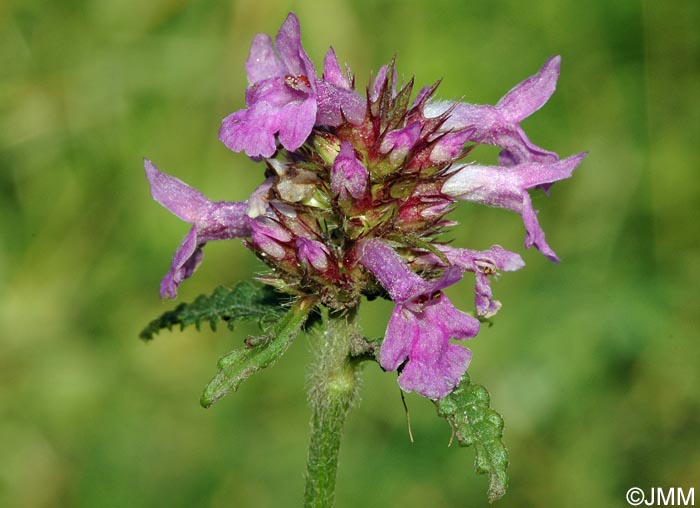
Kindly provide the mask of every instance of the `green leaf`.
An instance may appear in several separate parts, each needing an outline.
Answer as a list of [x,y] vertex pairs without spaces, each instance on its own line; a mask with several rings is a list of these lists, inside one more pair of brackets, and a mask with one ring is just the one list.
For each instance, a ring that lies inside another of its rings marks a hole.
[[469,377],[466,373],[463,381],[453,392],[436,402],[438,415],[446,419],[452,428],[455,436],[461,446],[469,446],[474,445],[476,454],[475,461],[475,469],[478,474],[489,474],[488,498],[490,503],[501,498],[506,492],[508,480],[507,468],[509,463],[507,450],[502,440],[503,428],[503,419],[499,414],[490,408],[490,395],[484,386],[471,384]]
[[231,391],[236,391],[242,382],[253,374],[275,362],[288,348],[305,323],[309,314],[315,307],[317,300],[316,296],[308,296],[298,300],[288,313],[273,325],[268,335],[260,338],[249,339],[245,342],[252,347],[234,350],[220,358],[218,364],[218,372],[205,388],[200,402],[203,407],[207,408]]
[[262,326],[273,321],[283,314],[283,297],[268,287],[259,287],[247,282],[241,282],[232,289],[219,287],[209,296],[201,295],[190,303],[183,303],[152,321],[141,331],[140,337],[145,340],[150,340],[161,330],[166,328],[170,330],[178,324],[181,329],[194,324],[199,330],[202,322],[208,321],[212,330],[216,330],[217,323],[221,320],[226,321],[229,329],[233,329],[234,323],[238,321],[251,320],[257,320]]

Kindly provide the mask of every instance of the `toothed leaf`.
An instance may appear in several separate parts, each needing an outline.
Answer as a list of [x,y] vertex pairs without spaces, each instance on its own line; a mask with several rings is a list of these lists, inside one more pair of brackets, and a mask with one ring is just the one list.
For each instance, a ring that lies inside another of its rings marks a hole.
[[203,322],[208,322],[212,330],[216,330],[219,321],[225,321],[231,330],[237,321],[258,321],[263,328],[283,314],[283,297],[270,288],[256,286],[247,282],[241,282],[232,289],[219,287],[209,296],[201,295],[192,302],[179,304],[175,309],[166,312],[149,323],[140,333],[140,337],[145,340],[150,340],[163,329],[171,330],[174,326],[178,326],[182,329],[193,324],[199,330]]
[[475,467],[477,474],[488,474],[489,478],[488,501],[492,502],[502,497],[506,492],[508,480],[507,468],[509,463],[507,450],[502,440],[503,428],[503,419],[499,414],[490,408],[490,395],[484,386],[471,384],[469,377],[466,373],[463,381],[453,392],[436,402],[438,415],[446,419],[452,428],[460,446],[474,446],[476,454],[475,461]]

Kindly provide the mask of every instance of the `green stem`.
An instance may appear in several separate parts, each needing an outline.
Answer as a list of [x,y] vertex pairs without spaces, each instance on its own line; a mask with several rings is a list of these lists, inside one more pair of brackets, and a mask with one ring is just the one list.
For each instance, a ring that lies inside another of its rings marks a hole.
[[311,425],[311,438],[308,452],[305,495],[305,508],[329,508],[333,506],[339,450],[344,424],[349,410],[356,396],[359,378],[357,370],[359,363],[350,359],[350,349],[351,341],[356,332],[354,321],[355,312],[351,311],[343,315],[331,314],[328,319],[326,328],[321,335],[319,343],[315,345],[317,355],[310,379],[309,400],[312,412]]

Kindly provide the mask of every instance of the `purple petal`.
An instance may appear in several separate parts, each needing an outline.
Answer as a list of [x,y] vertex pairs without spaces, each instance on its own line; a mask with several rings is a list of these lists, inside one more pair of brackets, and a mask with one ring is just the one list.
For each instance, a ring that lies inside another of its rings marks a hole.
[[558,162],[545,164],[541,163],[524,163],[509,167],[469,165],[455,166],[456,170],[445,183],[442,188],[442,192],[454,198],[470,201],[511,209],[520,213],[522,206],[522,195],[526,190],[542,184],[551,183],[568,178],[587,153],[580,153]]
[[502,305],[500,301],[493,299],[493,295],[488,276],[481,272],[477,272],[475,275],[475,305],[478,315],[488,318],[494,316],[500,309]]
[[266,217],[259,217],[255,219],[247,219],[251,232],[252,241],[256,247],[268,255],[275,259],[283,259],[286,255],[286,248],[281,244],[286,244],[292,240],[290,233],[282,226],[278,223]]
[[391,78],[391,84],[388,83],[389,78],[387,74],[389,66],[383,65],[378,71],[372,87],[371,86],[370,100],[373,102],[377,100],[381,91],[384,86],[391,86],[391,96],[392,98],[396,96],[396,90],[397,76],[395,68],[393,70]]
[[246,91],[246,103],[249,108],[262,103],[268,104],[276,109],[282,108],[291,103],[302,102],[310,98],[312,90],[301,80],[287,76],[268,79],[250,86]]
[[246,237],[251,234],[246,213],[248,206],[248,202],[214,202],[206,214],[198,218],[195,224],[197,227],[197,233],[200,243],[216,240],[221,240]]
[[539,72],[520,83],[504,96],[496,106],[482,105],[444,101],[434,101],[424,106],[424,115],[429,118],[434,118],[444,114],[452,107],[453,109],[441,127],[441,132],[470,127],[475,129],[470,139],[475,142],[491,144],[503,148],[500,158],[500,163],[508,166],[526,162],[555,162],[558,158],[557,154],[539,147],[531,142],[518,123],[542,107],[555,90],[559,71],[560,57],[556,56],[547,60]]
[[477,319],[455,308],[449,299],[441,293],[427,304],[424,312],[428,323],[435,327],[439,325],[444,332],[445,335],[452,339],[462,340],[475,337],[478,333],[481,325]]
[[421,130],[421,126],[419,122],[413,122],[404,128],[387,133],[381,143],[380,150],[381,154],[387,154],[391,151],[390,160],[394,163],[403,160],[416,143],[420,136]]
[[449,260],[461,268],[475,273],[475,307],[479,315],[488,318],[496,314],[501,307],[501,303],[493,298],[489,275],[497,276],[499,270],[506,271],[518,270],[524,266],[522,258],[517,254],[503,249],[499,246],[495,246],[486,251],[475,251],[447,248],[454,252],[444,252]]
[[317,82],[317,97],[318,105],[317,122],[319,125],[334,126],[339,126],[346,120],[356,125],[362,123],[366,114],[366,100],[358,94],[353,89],[345,89],[324,81]]
[[318,103],[317,124],[331,126],[340,126],[346,119],[353,124],[360,124],[364,119],[366,112],[366,99],[358,94],[352,89],[352,85],[345,73],[341,70],[333,48],[330,48],[324,60],[324,78],[317,84],[317,99]]
[[423,292],[424,295],[429,295],[448,287],[458,282],[462,277],[462,271],[457,266],[452,266],[447,268],[443,274],[437,279],[426,282]]
[[537,212],[533,209],[530,196],[527,193],[523,195],[523,203],[521,212],[526,230],[525,247],[529,248],[534,245],[538,250],[553,262],[557,262],[560,260],[555,253],[550,247],[545,240],[545,234],[540,225],[537,219]]
[[245,65],[249,82],[251,84],[273,77],[283,76],[287,74],[287,70],[280,60],[276,53],[271,40],[269,36],[265,34],[257,34],[253,40],[247,61]]
[[518,164],[518,158],[509,151],[504,149],[499,154],[498,161],[499,165],[508,167],[509,166],[513,166]]
[[453,198],[509,209],[519,212],[521,211],[522,196],[525,191],[522,180],[523,174],[517,172],[518,166],[506,168],[495,166],[463,165],[465,166],[458,166],[458,170],[448,178],[442,188],[443,193]]
[[274,108],[268,104],[262,103],[253,108],[237,111],[223,119],[218,138],[231,150],[235,152],[244,151],[250,157],[271,157],[276,151],[276,145],[275,134],[277,130],[277,121]]
[[415,314],[399,303],[394,309],[389,322],[387,328],[380,352],[380,365],[385,369],[391,371],[396,370],[408,357],[413,342],[418,339],[420,332],[420,328],[418,320]]
[[[466,271],[475,272],[482,272],[488,274],[492,274],[498,271],[515,271],[525,266],[524,262],[519,254],[507,250],[497,245],[496,245],[485,251],[480,251],[443,246],[439,247],[450,263]],[[438,259],[437,256],[431,255],[433,258]]]
[[533,163],[525,163],[505,168],[496,166],[462,166],[443,185],[442,192],[457,199],[476,202],[512,210],[522,215],[527,232],[526,247],[534,245],[549,258],[556,262],[557,257],[544,240],[544,233],[539,225],[527,190],[545,184],[549,184],[570,177],[573,171],[585,156],[585,152],[554,163],[547,164]]
[[276,41],[277,55],[269,37],[261,33],[254,39],[246,66],[251,85],[246,92],[247,109],[235,112],[224,119],[218,137],[227,147],[236,152],[243,151],[250,157],[271,157],[276,150],[275,134],[279,134],[280,144],[292,152],[303,144],[311,132],[316,118],[317,108],[315,93],[317,79],[314,67],[301,45],[299,22],[294,14],[290,13],[277,34]]
[[364,240],[359,247],[359,262],[373,273],[398,304],[392,314],[380,353],[380,363],[386,370],[395,370],[408,359],[399,378],[399,383],[403,390],[412,391],[433,399],[441,398],[452,390],[459,382],[468,364],[470,353],[462,347],[450,344],[451,338],[460,339],[476,336],[480,327],[478,320],[455,309],[440,289],[452,284],[462,277],[459,267],[450,267],[442,277],[434,281],[424,281],[409,269],[403,260],[392,248],[378,240]]
[[418,333],[408,337],[412,340],[408,356],[409,360],[404,367],[399,378],[399,384],[403,390],[415,392],[432,399],[439,399],[451,392],[459,383],[472,356],[468,349],[450,343],[450,338],[461,339],[474,337],[479,332],[479,321],[455,309],[447,297],[441,294],[427,303],[423,312],[412,317],[417,322]]
[[351,89],[351,83],[341,69],[333,48],[331,47],[325,55],[323,67],[323,80],[330,84],[334,85],[337,87],[345,89]]
[[244,202],[213,202],[178,179],[159,171],[150,161],[145,159],[145,167],[153,198],[177,216],[193,225],[174,255],[170,270],[161,283],[161,297],[175,298],[179,284],[185,279],[191,276],[202,261],[201,247],[209,241],[244,237],[250,234],[245,213],[248,204]]
[[245,211],[248,206],[246,202],[212,202],[203,195],[180,180],[159,170],[146,158],[145,163],[147,178],[151,187],[151,192],[154,199],[178,217],[196,226],[198,239],[200,243],[212,240],[235,238],[246,236],[250,233],[245,218]]
[[466,348],[448,343],[445,348],[441,351],[441,355],[435,363],[429,363],[421,361],[410,361],[404,368],[398,380],[400,388],[408,393],[412,391],[432,400],[436,400],[445,397],[459,384],[471,360],[471,351]]
[[211,207],[211,202],[199,192],[178,179],[160,171],[149,159],[144,159],[144,165],[147,179],[149,183],[153,199],[174,214],[186,222],[193,223]]
[[460,103],[452,101],[435,100],[427,103],[423,109],[423,115],[427,118],[437,118],[453,109],[441,127],[441,131],[453,131],[467,127],[471,127],[475,128],[474,139],[483,137],[490,127],[498,122],[497,112],[494,106],[486,105],[478,105],[467,103]]
[[[422,204],[431,204],[420,211],[420,217],[425,219],[432,220],[442,216],[446,213],[448,208],[454,204],[454,200],[447,198],[423,198]],[[399,215],[403,212],[402,208]]]
[[469,127],[474,128],[468,140],[476,142],[489,144],[501,147],[507,153],[502,156],[511,163],[530,162],[553,162],[559,159],[557,154],[539,147],[531,142],[520,126],[516,123],[504,118],[500,111],[494,106],[446,102],[434,102],[427,105],[423,113],[429,118],[440,116],[452,106],[452,111],[441,127],[441,131],[457,130]]
[[293,151],[300,147],[306,140],[313,129],[316,117],[317,107],[316,99],[310,98],[300,103],[290,103],[280,110],[279,117],[280,126],[279,131],[279,139],[281,144],[288,150]]
[[532,143],[524,131],[519,125],[511,126],[501,124],[479,141],[489,144],[502,147],[503,151],[499,155],[499,163],[509,166],[527,162],[552,163],[559,160],[559,156],[554,152],[542,148]]
[[496,107],[507,121],[515,123],[520,122],[541,108],[549,99],[555,91],[560,69],[561,56],[553,56],[546,61],[538,73],[524,80],[512,89],[497,103]]
[[446,134],[436,142],[432,149],[429,157],[431,162],[436,163],[448,162],[453,160],[462,153],[466,142],[473,138],[475,128],[468,128],[461,131]]
[[389,293],[393,301],[397,303],[403,303],[424,291],[427,284],[421,277],[414,273],[392,247],[376,239],[367,239],[360,244],[358,250],[358,262],[371,272]]
[[271,157],[276,150],[275,134],[279,133],[279,138],[282,145],[289,150],[295,150],[303,144],[312,131],[316,116],[316,100],[302,90],[292,88],[286,78],[271,78],[249,88],[246,99],[248,109],[238,111],[223,119],[218,138],[230,149],[237,152],[244,150],[249,157]]
[[160,287],[160,297],[174,299],[177,295],[177,291],[178,287],[183,280],[191,276],[202,261],[203,255],[201,247],[198,242],[196,227],[193,226],[185,237],[176,251],[173,257],[170,270],[162,280]]
[[302,47],[299,22],[295,14],[290,12],[280,29],[276,37],[276,45],[281,60],[286,67],[289,73],[296,76],[301,75],[306,76],[311,84],[312,88],[315,87],[316,75],[314,67],[308,56]]
[[[508,251],[499,246],[494,246],[484,251],[479,251],[455,248],[441,245],[440,249],[447,258],[450,264],[462,270],[474,272],[476,280],[475,287],[475,304],[478,314],[485,317],[490,317],[496,314],[501,307],[501,303],[492,298],[489,276],[497,276],[499,271],[514,271],[524,267],[524,260],[516,253]],[[444,266],[443,260],[433,254],[427,254],[417,259],[418,262],[436,266]]]

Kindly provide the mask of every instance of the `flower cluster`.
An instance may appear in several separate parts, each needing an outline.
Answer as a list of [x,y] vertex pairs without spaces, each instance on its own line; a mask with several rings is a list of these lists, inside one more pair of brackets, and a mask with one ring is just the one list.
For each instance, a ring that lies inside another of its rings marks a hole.
[[[162,297],[175,298],[180,282],[192,275],[202,260],[202,248],[207,241],[238,238],[273,271],[260,280],[292,295],[317,294],[324,305],[336,311],[357,307],[360,297],[384,296],[396,303],[380,352],[380,365],[387,370],[400,370],[400,388],[434,399],[444,397],[458,384],[470,361],[471,351],[449,340],[473,338],[479,332],[479,320],[456,309],[441,290],[459,281],[466,270],[475,274],[475,306],[477,315],[488,318],[497,312],[501,304],[491,296],[490,277],[523,267],[521,256],[497,246],[481,252],[448,246],[439,237],[446,227],[456,224],[445,218],[459,199],[512,210],[522,216],[526,232],[525,246],[534,246],[551,260],[558,260],[538,222],[528,191],[536,189],[548,190],[554,182],[570,177],[585,153],[564,159],[531,143],[518,123],[539,109],[554,92],[559,71],[560,57],[549,58],[538,72],[516,86],[494,106],[435,100],[436,85],[421,89],[412,100],[413,80],[399,86],[393,62],[381,68],[363,93],[358,92],[349,67],[342,69],[332,48],[327,52],[320,77],[302,46],[297,16],[289,14],[274,41],[262,34],[255,36],[246,65],[249,82],[245,108],[223,119],[219,139],[228,147],[266,165],[265,179],[245,202],[213,202],[176,178],[162,173],[147,159],[146,173],[154,199],[192,226],[174,256],[160,289]],[[474,145],[483,143],[501,147],[498,166],[460,162]]]

